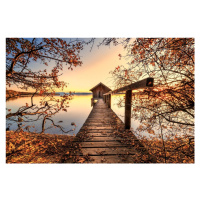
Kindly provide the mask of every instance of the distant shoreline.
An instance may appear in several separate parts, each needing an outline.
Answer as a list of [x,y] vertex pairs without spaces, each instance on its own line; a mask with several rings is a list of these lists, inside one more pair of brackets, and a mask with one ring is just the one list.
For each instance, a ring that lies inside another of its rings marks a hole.
[[[8,100],[13,98],[26,97],[31,96],[35,93],[31,92],[21,92],[13,90],[6,90],[6,100]],[[77,92],[79,93],[74,93],[74,95],[92,95],[92,93],[83,93]],[[67,93],[63,92],[57,92],[56,91],[55,96],[65,95],[63,94],[70,94],[66,92]],[[35,96],[40,96],[40,94],[36,93]]]

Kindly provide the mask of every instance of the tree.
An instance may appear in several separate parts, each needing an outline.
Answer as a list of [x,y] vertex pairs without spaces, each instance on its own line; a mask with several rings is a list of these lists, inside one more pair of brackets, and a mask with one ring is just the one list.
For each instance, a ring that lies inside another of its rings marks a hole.
[[[79,56],[80,51],[82,50],[84,45],[89,44],[92,40],[88,42],[77,40],[70,41],[68,42],[62,39],[58,38],[35,38],[31,39],[25,38],[6,38],[6,84],[7,88],[16,85],[20,89],[27,90],[31,88],[35,90],[31,98],[31,105],[27,104],[20,108],[19,108],[17,112],[13,113],[8,109],[9,113],[6,115],[6,119],[12,119],[19,122],[24,121],[31,121],[30,117],[31,116],[37,116],[37,118],[32,121],[43,118],[42,129],[43,133],[45,129],[45,124],[46,120],[52,121],[53,125],[59,127],[64,132],[65,132],[60,125],[56,125],[50,117],[57,113],[61,110],[67,111],[66,109],[68,106],[68,102],[71,98],[71,94],[68,95],[66,94],[59,99],[54,97],[55,92],[55,88],[63,89],[66,85],[66,83],[62,81],[59,81],[60,73],[63,69],[65,64],[69,69],[73,70],[73,67],[80,66],[82,63]],[[46,68],[42,70],[36,70],[29,65],[33,62],[41,62],[43,65],[48,67],[48,63],[54,61],[56,65],[52,68]],[[35,105],[33,99],[34,96],[39,94],[44,97],[40,104],[41,105]]]
[[[119,54],[120,59],[124,58],[129,61],[126,66],[118,66],[110,73],[112,74],[116,89],[128,84],[132,83],[147,77],[154,77],[154,85],[153,89],[148,89],[133,92],[132,105],[132,117],[142,122],[137,131],[147,131],[151,134],[155,134],[159,129],[160,136],[163,140],[163,149],[164,147],[164,138],[177,138],[178,133],[184,133],[184,137],[193,138],[194,130],[194,66],[195,62],[194,57],[194,38],[138,38],[130,43],[128,39],[124,39],[125,43],[125,47],[127,50],[127,54],[123,56],[124,55]],[[107,45],[117,39],[111,40],[105,39],[103,43]]]

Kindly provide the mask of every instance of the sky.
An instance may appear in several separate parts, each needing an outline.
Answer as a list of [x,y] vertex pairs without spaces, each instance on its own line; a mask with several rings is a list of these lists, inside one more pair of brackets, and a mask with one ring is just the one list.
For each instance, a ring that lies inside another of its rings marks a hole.
[[[101,42],[104,38],[96,38],[94,44],[86,45],[80,53],[80,58],[83,63],[81,66],[73,67],[73,71],[67,69],[69,66],[64,64],[63,71],[61,71],[62,75],[60,76],[60,80],[68,83],[67,89],[66,87],[63,92],[75,91],[76,92],[90,92],[89,90],[100,82],[104,83],[107,86],[112,89],[114,88],[112,76],[108,73],[116,68],[119,65],[126,65],[126,61],[119,59],[119,54],[124,54],[125,50],[122,45],[115,46],[112,44],[109,46],[102,45],[98,47],[99,42]],[[55,66],[55,62],[53,60],[47,67],[39,62],[32,61],[29,66],[35,71],[40,70],[47,68],[52,69],[53,66]],[[14,86],[7,89],[13,89],[19,91],[21,90]],[[60,89],[55,92],[61,92]],[[65,38],[65,40],[69,40],[69,38]],[[89,38],[85,38],[83,39],[89,40]],[[34,91],[30,89],[29,91]]]
[[69,70],[65,70],[63,75],[60,79],[69,83],[67,90],[75,91],[80,92],[89,92],[89,90],[100,82],[104,83],[104,84],[112,89],[114,85],[111,76],[110,71],[115,69],[118,65],[126,64],[125,61],[120,60],[118,54],[124,52],[124,48],[120,45],[116,46],[111,45],[110,47],[108,46],[103,46],[97,47],[98,42],[102,39],[98,39],[93,46],[93,47],[91,51],[91,46],[86,47],[84,51],[80,54],[81,56],[81,60],[83,61],[83,65],[80,67],[76,67],[73,71]]

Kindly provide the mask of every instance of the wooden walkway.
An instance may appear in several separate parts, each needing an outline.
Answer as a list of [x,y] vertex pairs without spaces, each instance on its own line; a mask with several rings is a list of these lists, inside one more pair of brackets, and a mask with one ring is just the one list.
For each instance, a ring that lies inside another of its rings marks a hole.
[[114,112],[106,105],[102,99],[99,99],[97,103],[94,106],[86,121],[79,132],[76,137],[76,142],[78,142],[80,148],[73,156],[78,157],[77,162],[90,163],[149,163],[156,162],[148,153],[142,144],[136,138],[131,131],[124,131],[124,124]]

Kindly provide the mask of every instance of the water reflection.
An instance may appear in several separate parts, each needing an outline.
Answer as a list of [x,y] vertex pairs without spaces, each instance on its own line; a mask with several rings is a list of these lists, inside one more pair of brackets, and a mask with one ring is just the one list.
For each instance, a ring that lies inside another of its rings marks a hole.
[[[73,121],[76,125],[76,129],[68,134],[77,134],[80,129],[87,118],[91,110],[91,99],[92,95],[74,95],[74,97],[69,103],[69,107],[65,113],[65,111],[61,111],[54,116],[52,116],[53,121],[54,120],[55,124],[58,124],[63,126],[65,131],[69,130],[74,129],[74,126],[70,126]],[[12,111],[10,112],[16,112],[20,106],[25,106],[27,102],[29,106],[31,103],[31,97],[19,97],[21,98],[11,100],[6,102],[6,107]],[[26,122],[26,126],[31,126],[30,131],[41,132],[42,128],[42,119],[36,121],[35,122],[27,123]],[[45,133],[59,134],[63,134],[62,133],[59,128],[52,128],[51,123],[50,121],[47,121],[45,127],[51,127],[51,128],[46,130]],[[7,127],[9,126],[11,130],[16,130],[18,126],[18,124],[7,119],[6,123]],[[41,102],[41,97],[37,96],[39,97],[34,97],[34,104],[39,105],[40,100]],[[35,119],[36,117],[32,116],[31,119]],[[22,121],[22,126],[25,125]],[[55,98],[59,98],[58,96]]]
[[[92,95],[74,95],[74,98],[69,102],[69,106],[67,110],[67,112],[63,111],[61,111],[54,116],[52,116],[52,118],[56,124],[63,126],[64,130],[67,131],[75,128],[71,124],[71,123],[75,123],[76,125],[76,129],[69,133],[70,135],[77,134],[87,118],[92,108],[91,105],[91,101]],[[124,99],[124,94],[118,94],[116,95],[112,95],[111,102],[111,107],[114,112],[118,115],[120,119],[124,122],[124,115],[125,111],[123,102],[121,106],[118,106],[118,103]],[[27,102],[29,106],[30,104],[31,106],[31,97],[19,97],[21,98],[13,99],[11,100],[6,102],[6,105],[7,109],[11,109],[11,112],[16,112],[20,106],[25,106]],[[21,122],[25,129],[25,126],[31,126],[30,131],[34,131],[38,133],[40,133],[42,129],[42,119],[36,121],[31,123],[27,123]],[[59,134],[63,134],[61,130],[58,128],[52,127],[52,122],[50,121],[46,121],[46,126],[44,127],[50,127],[44,131],[46,132],[44,133]],[[16,130],[18,127],[18,123],[20,122],[13,122],[7,119],[6,124],[8,128],[9,125],[10,130]],[[140,124],[140,122],[136,120],[135,120],[132,117],[131,122],[131,128],[135,131]],[[36,97],[34,97],[34,104],[38,105],[41,100],[40,96]],[[142,132],[139,134],[146,136],[150,135],[146,132]],[[37,117],[35,116],[31,116],[31,119],[35,119]],[[58,96],[54,97],[57,98],[61,98]]]

